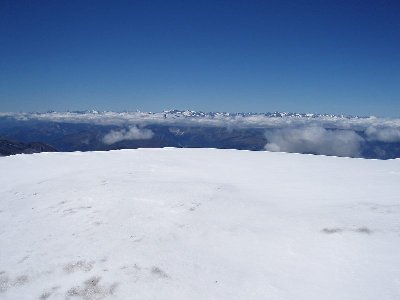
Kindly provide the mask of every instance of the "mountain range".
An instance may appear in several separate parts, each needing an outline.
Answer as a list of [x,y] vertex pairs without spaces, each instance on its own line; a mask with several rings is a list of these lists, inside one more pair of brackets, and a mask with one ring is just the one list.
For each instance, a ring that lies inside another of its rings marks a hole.
[[248,113],[204,112],[171,110],[160,112],[110,112],[88,111],[33,113],[0,113],[0,137],[4,140],[28,144],[35,142],[43,143],[59,151],[90,151],[122,149],[171,147],[186,148],[213,148],[261,151],[267,150],[271,151],[292,152],[381,159],[388,159],[400,157],[400,120],[371,117],[350,116],[326,114],[276,112],[270,113]]

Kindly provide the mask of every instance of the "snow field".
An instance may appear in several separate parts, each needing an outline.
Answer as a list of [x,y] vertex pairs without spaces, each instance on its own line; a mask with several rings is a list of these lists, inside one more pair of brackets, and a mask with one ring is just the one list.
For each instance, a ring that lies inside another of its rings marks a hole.
[[247,299],[400,299],[400,160],[379,161],[295,154],[207,149],[174,149],[166,148],[77,153],[47,153],[6,157],[0,159],[0,299]]

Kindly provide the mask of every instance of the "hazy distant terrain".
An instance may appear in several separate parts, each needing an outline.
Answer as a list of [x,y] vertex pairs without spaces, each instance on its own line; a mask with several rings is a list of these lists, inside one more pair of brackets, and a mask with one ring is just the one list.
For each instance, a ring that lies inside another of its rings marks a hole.
[[158,113],[128,112],[101,112],[93,111],[60,113],[56,112],[42,113],[0,113],[0,138],[25,143],[39,142],[44,143],[60,151],[84,151],[141,148],[175,147],[186,148],[210,148],[256,150],[318,154],[351,157],[387,159],[400,157],[400,120],[363,117],[290,113],[269,113],[263,114],[239,113],[235,114],[225,113],[209,113],[171,110]]
[[50,146],[43,143],[36,142],[24,143],[18,142],[11,140],[0,139],[0,156],[5,156],[25,153],[23,154],[28,154],[44,152],[54,152],[58,151],[54,148]]
[[400,257],[400,203],[399,198],[400,160],[369,160],[277,153],[206,149],[141,149],[105,152],[53,153],[0,157],[0,169],[8,172],[0,180],[0,299],[223,299],[328,300],[349,299],[354,300],[399,299]]

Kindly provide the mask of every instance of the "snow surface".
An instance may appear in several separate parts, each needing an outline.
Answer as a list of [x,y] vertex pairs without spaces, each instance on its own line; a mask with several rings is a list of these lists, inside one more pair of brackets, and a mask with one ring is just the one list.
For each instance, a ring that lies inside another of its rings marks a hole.
[[380,161],[295,154],[206,149],[140,149],[105,152],[45,153],[0,158],[0,299],[233,299],[400,299],[400,160]]

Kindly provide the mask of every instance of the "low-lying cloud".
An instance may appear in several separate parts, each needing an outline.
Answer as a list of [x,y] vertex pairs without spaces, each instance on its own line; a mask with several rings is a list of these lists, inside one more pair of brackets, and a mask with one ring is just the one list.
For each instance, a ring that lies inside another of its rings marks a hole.
[[373,141],[387,142],[388,143],[400,142],[400,128],[392,127],[382,127],[370,126],[365,130],[365,134],[368,140]]
[[322,127],[314,125],[315,126],[306,126],[295,128],[288,127],[286,128],[267,130],[265,134],[268,142],[264,148],[269,151],[279,152],[306,153],[347,157],[360,157],[360,148],[363,138],[355,132],[350,130],[329,130]]
[[133,126],[128,129],[114,130],[111,131],[103,137],[103,143],[110,145],[124,140],[143,140],[150,139],[153,137],[154,133],[149,129],[143,129],[136,127],[138,126]]
[[292,116],[284,115],[280,117],[273,117],[262,114],[248,114],[242,115],[238,114],[214,113],[189,116],[183,112],[179,113],[167,112],[145,113],[147,112],[85,112],[81,113],[75,112],[22,113],[0,113],[0,118],[11,119],[18,121],[42,121],[64,123],[87,123],[99,125],[110,125],[123,126],[127,125],[136,126],[159,125],[182,126],[206,126],[236,128],[279,128],[309,126],[314,125],[329,129],[338,129],[360,131],[364,131],[369,127],[373,127],[379,130],[384,130],[387,128],[393,128],[400,131],[400,118],[396,119],[392,119],[371,117],[349,117],[330,115],[323,115],[303,114],[303,116]]
[[400,156],[399,152],[400,136],[400,118],[352,117],[329,115],[283,113],[267,114],[204,113],[187,111],[141,112],[59,112],[37,113],[0,113],[0,120],[22,122],[32,121],[36,122],[85,123],[98,125],[117,126],[124,129],[111,131],[102,138],[102,142],[110,145],[123,140],[137,140],[151,139],[154,134],[150,129],[143,129],[147,126],[202,127],[222,127],[232,130],[260,129],[264,131],[267,142],[265,149],[271,151],[306,153],[341,156],[376,158],[386,159]]

